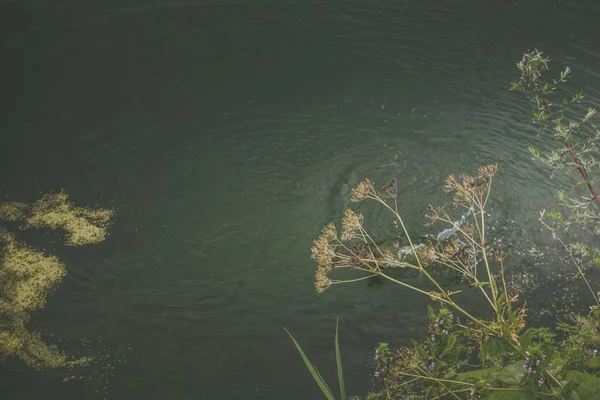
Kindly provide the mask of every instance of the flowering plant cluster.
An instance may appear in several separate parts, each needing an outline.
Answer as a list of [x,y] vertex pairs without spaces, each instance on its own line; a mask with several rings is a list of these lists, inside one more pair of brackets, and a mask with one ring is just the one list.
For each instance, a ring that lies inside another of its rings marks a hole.
[[[575,224],[592,224],[594,235],[600,235],[600,199],[596,194],[592,173],[597,165],[593,154],[600,137],[600,130],[586,140],[580,138],[583,128],[596,114],[591,108],[580,122],[567,123],[562,110],[555,110],[547,97],[556,91],[556,86],[568,78],[570,70],[564,70],[559,79],[550,84],[540,80],[550,61],[538,51],[525,53],[520,63],[521,77],[512,88],[528,92],[534,108],[535,119],[549,126],[566,148],[544,156],[536,149],[531,149],[532,154],[554,168],[572,168],[580,174],[585,185],[586,199],[575,199],[559,191],[559,203],[572,211],[566,218],[558,212],[541,213],[540,222],[565,249],[593,300],[589,315],[575,316],[572,322],[558,324],[558,329],[527,326],[527,304],[519,298],[517,291],[507,284],[504,261],[508,255],[505,246],[490,239],[486,208],[498,166],[494,164],[479,168],[475,175],[449,176],[443,189],[452,195],[453,208],[429,206],[426,215],[429,224],[445,223],[454,234],[419,243],[413,240],[400,213],[398,197],[398,181],[394,179],[380,188],[367,179],[352,190],[352,202],[373,202],[391,213],[395,224],[402,228],[403,242],[395,241],[391,246],[374,239],[365,226],[365,216],[351,209],[346,210],[339,232],[335,224],[329,223],[314,243],[311,254],[318,264],[316,272],[316,290],[321,293],[334,285],[378,278],[419,293],[430,299],[428,332],[421,338],[412,341],[412,346],[391,350],[389,344],[380,342],[373,357],[375,390],[367,395],[367,400],[424,399],[486,399],[497,400],[520,399],[600,399],[600,357],[596,357],[600,344],[600,296],[586,276],[587,260],[600,264],[600,250],[578,243],[571,245],[561,238],[561,232]],[[447,289],[438,276],[447,276],[448,272],[459,277],[464,286],[473,288],[489,308],[485,317],[475,315],[465,307],[461,291]],[[310,371],[328,400],[335,398],[321,377],[310,364],[296,343]],[[338,344],[336,333],[336,352],[341,398],[345,400]],[[563,106],[580,101],[583,96],[579,94],[564,102]],[[465,217],[458,220],[454,214],[458,208]],[[421,279],[419,284],[414,284],[415,271]],[[547,214],[554,223],[544,219]]]

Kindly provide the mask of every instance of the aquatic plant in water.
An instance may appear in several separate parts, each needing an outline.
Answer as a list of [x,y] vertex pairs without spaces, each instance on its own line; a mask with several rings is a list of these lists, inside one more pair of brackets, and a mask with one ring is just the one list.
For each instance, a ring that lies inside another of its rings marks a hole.
[[[32,311],[43,308],[50,293],[55,289],[66,274],[66,266],[55,256],[45,254],[21,242],[5,228],[0,228],[0,249],[2,257],[0,264],[0,355],[5,356],[17,356],[32,367],[38,368],[80,365],[87,363],[89,359],[84,357],[75,359],[58,350],[55,346],[50,346],[43,341],[39,333],[32,332],[26,327]],[[20,229],[46,227],[52,229],[62,229],[66,234],[66,244],[72,246],[80,246],[104,241],[109,220],[114,212],[103,209],[87,209],[73,206],[65,192],[55,194],[45,195],[33,204],[10,202],[0,203],[0,220],[7,222],[20,223]]]
[[[356,282],[377,277],[425,295],[434,303],[428,307],[429,327],[426,337],[412,341],[412,346],[391,350],[386,342],[375,348],[373,377],[381,388],[367,395],[368,400],[393,399],[589,399],[600,398],[600,357],[596,357],[600,344],[600,298],[585,274],[589,259],[600,264],[600,251],[588,244],[570,243],[560,237],[561,231],[577,225],[594,237],[600,233],[597,223],[600,212],[596,207],[600,204],[590,175],[599,173],[593,154],[600,131],[587,138],[575,137],[596,113],[591,108],[580,122],[564,124],[564,110],[553,111],[546,96],[554,92],[558,84],[566,81],[571,70],[562,71],[559,79],[549,83],[541,82],[542,72],[546,70],[549,60],[538,50],[525,54],[518,66],[522,75],[512,89],[527,91],[534,107],[534,116],[552,130],[564,146],[564,150],[556,150],[545,156],[532,147],[531,153],[555,169],[573,170],[579,173],[588,195],[577,199],[558,190],[559,203],[570,212],[565,216],[557,212],[541,213],[541,222],[565,248],[595,301],[588,315],[573,317],[573,321],[559,323],[556,329],[545,327],[527,327],[527,306],[506,282],[504,261],[509,252],[501,243],[490,240],[486,217],[486,207],[498,166],[494,164],[479,168],[474,176],[448,176],[444,189],[453,196],[453,207],[429,207],[426,214],[430,223],[445,223],[457,236],[438,236],[426,243],[414,243],[405,225],[398,206],[398,183],[394,179],[379,189],[369,180],[362,181],[352,192],[352,202],[372,202],[389,211],[402,229],[411,252],[408,256],[397,242],[394,249],[381,247],[365,227],[365,217],[351,209],[347,210],[338,230],[333,223],[326,225],[312,247],[312,256],[318,263],[315,282],[317,291],[322,292],[337,284]],[[488,307],[487,317],[474,316],[460,301],[460,291],[449,291],[437,277],[443,271],[449,271],[458,275],[478,292]],[[335,398],[316,370],[312,375],[327,398]],[[456,222],[451,216],[456,209],[465,210],[468,216]],[[421,278],[419,285],[406,277],[407,271],[416,271]],[[563,107],[580,100],[582,95],[578,94],[563,102]],[[340,388],[340,398],[345,400],[345,390]],[[307,357],[296,343],[308,366]],[[553,222],[546,222],[545,215],[551,216]],[[348,272],[358,275],[349,279]]]

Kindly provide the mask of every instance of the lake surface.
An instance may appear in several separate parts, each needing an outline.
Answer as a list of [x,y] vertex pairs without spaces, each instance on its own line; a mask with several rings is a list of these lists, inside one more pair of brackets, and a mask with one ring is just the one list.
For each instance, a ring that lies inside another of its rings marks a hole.
[[[363,395],[372,387],[371,350],[380,340],[403,346],[426,330],[426,299],[397,287],[360,282],[315,294],[310,246],[324,224],[339,219],[349,202],[349,189],[367,176],[379,184],[396,176],[409,229],[419,234],[432,231],[421,224],[426,205],[445,202],[441,183],[450,172],[467,173],[496,160],[501,165],[489,212],[498,236],[516,248],[509,267],[523,279],[523,296],[541,302],[555,299],[549,288],[565,270],[551,255],[556,248],[537,222],[538,211],[554,204],[548,171],[532,161],[526,147],[539,142],[525,96],[508,91],[523,51],[537,47],[549,54],[557,67],[572,65],[575,75],[569,87],[585,89],[587,104],[598,106],[600,97],[600,5],[597,1],[403,0],[240,1],[20,0],[0,4],[2,107],[1,181],[4,200],[33,201],[43,193],[65,189],[77,205],[113,208],[117,212],[106,242],[82,248],[63,247],[59,237],[30,244],[58,255],[67,264],[68,274],[43,311],[33,315],[31,323],[49,342],[81,354],[103,354],[103,360],[63,382],[69,371],[33,371],[12,358],[0,365],[0,392],[9,399],[317,399],[320,394],[282,327],[290,329],[326,377],[335,380],[333,338],[336,315],[340,315],[340,337],[349,393]],[[370,223],[382,238],[399,235],[389,216],[375,209]]]

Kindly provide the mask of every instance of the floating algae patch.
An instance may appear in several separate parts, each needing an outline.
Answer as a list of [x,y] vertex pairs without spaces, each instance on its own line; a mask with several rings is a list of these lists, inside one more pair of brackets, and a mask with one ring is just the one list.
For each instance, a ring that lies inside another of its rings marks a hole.
[[0,219],[12,222],[22,220],[26,217],[25,216],[29,209],[29,205],[23,203],[11,202],[7,202],[5,203],[0,203]]
[[105,238],[108,223],[113,214],[113,210],[99,209],[89,209],[74,206],[69,200],[66,192],[62,191],[60,193],[44,195],[41,199],[31,205],[23,203],[9,202],[0,204],[0,219],[13,222],[22,221],[21,229],[46,227],[52,229],[63,229],[66,233],[66,245],[77,246],[102,242]]
[[[66,266],[56,257],[34,249],[17,240],[13,234],[0,228],[0,325],[0,354],[5,357],[10,356],[18,357],[34,368],[58,367],[83,365],[89,362],[88,358],[73,359],[55,347],[47,345],[41,338],[39,334],[29,331],[26,326],[31,312],[44,307],[48,296],[58,285],[66,274]],[[68,201],[67,193],[62,192],[54,195],[46,195],[33,204],[9,202],[0,204],[0,220],[11,222],[21,222],[21,229],[44,227],[55,229],[62,228],[66,233],[66,244],[77,246],[104,241],[108,222],[113,212],[101,209],[93,210],[76,207]]]

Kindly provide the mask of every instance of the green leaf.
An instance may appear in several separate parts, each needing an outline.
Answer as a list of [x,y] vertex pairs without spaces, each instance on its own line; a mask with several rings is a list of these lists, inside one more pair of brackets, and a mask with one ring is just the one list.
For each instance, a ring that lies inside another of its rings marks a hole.
[[292,335],[288,330],[284,328],[284,329],[289,335],[301,356],[304,361],[307,368],[313,377],[315,381],[325,396],[327,400],[335,400],[334,396],[328,387],[326,383],[320,374],[313,366],[308,359],[301,347]]
[[563,217],[560,213],[560,212],[555,211],[551,210],[546,212],[546,216],[551,219],[557,221],[563,221]]
[[600,378],[588,373],[584,373],[577,371],[571,371],[567,376],[567,381],[573,381],[579,384],[576,390],[577,393],[581,399],[596,399],[600,398]]
[[499,381],[510,386],[519,386],[521,380],[521,376],[523,369],[523,361],[518,361],[501,369],[494,377]]
[[595,368],[600,368],[600,357],[594,357],[584,362],[584,365],[590,368],[597,369]]
[[432,305],[428,305],[428,315],[430,320],[430,324],[432,324],[433,325],[436,319],[437,318],[434,309],[430,306]]
[[442,352],[441,356],[443,356],[452,351],[457,341],[457,336],[453,334],[448,336],[448,341],[447,339],[446,345],[443,351]]
[[507,390],[505,391],[494,391],[489,395],[488,399],[491,400],[536,400],[536,395],[530,392],[520,391],[516,391],[518,390],[512,391]]
[[336,322],[335,348],[336,354],[336,360],[337,366],[341,400],[345,400],[346,397],[345,392],[345,387],[343,373],[342,364],[339,346],[338,333],[339,317],[338,315]]
[[501,369],[498,367],[491,367],[489,368],[472,370],[472,371],[463,372],[457,375],[456,376],[456,380],[462,381],[466,381],[469,379],[477,381],[481,379],[487,378],[490,374],[498,372]]
[[529,150],[533,157],[534,157],[539,160],[541,157],[541,153],[539,149],[535,147],[531,146],[530,145]]
[[495,356],[504,351],[506,348],[504,341],[492,338],[482,344],[482,350],[486,358]]
[[411,339],[411,343],[412,343],[414,348],[416,349],[418,354],[421,359],[425,359],[429,357],[421,345],[415,341],[416,340]]

